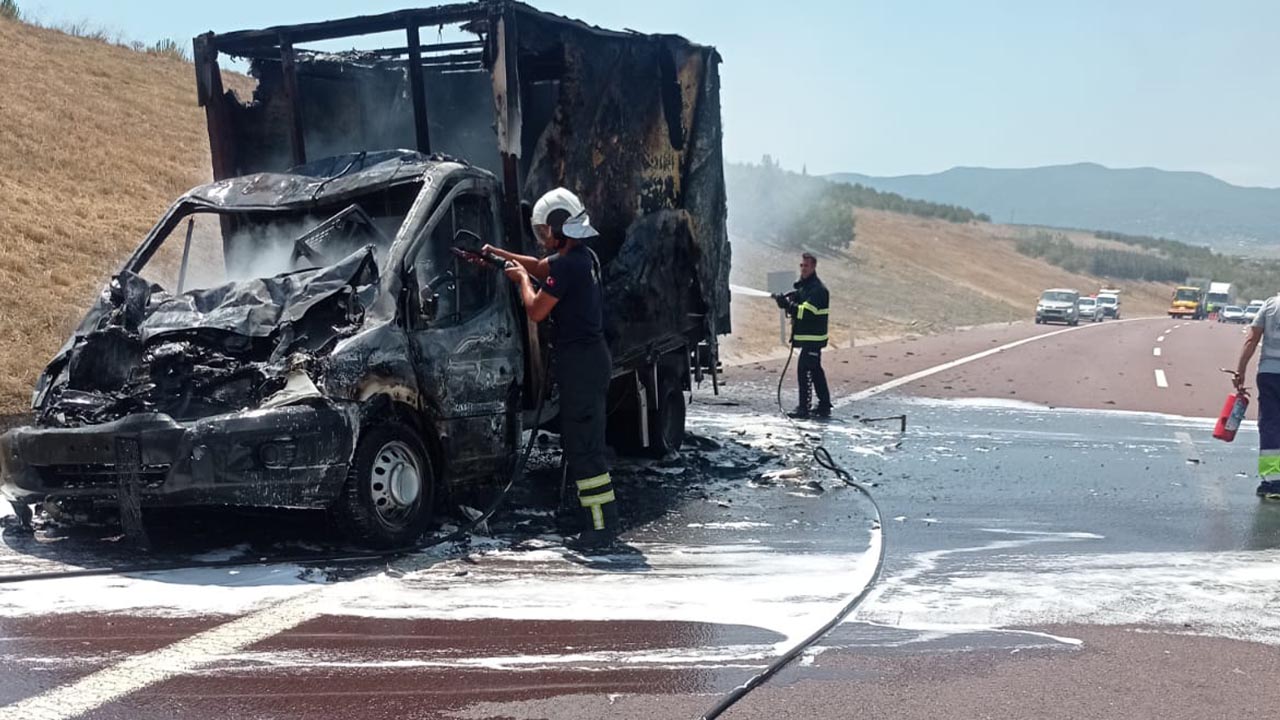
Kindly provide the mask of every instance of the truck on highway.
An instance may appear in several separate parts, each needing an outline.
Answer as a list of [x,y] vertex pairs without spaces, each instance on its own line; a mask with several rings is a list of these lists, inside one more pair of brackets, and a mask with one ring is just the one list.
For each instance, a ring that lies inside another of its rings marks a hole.
[[[528,220],[531,202],[562,184],[577,192],[590,210],[606,301],[606,333],[614,361],[609,401],[609,437],[619,450],[660,454],[679,448],[684,435],[685,391],[708,375],[716,384],[717,338],[729,330],[729,262],[717,51],[674,36],[609,31],[513,2],[496,0],[195,37],[197,99],[206,112],[214,180],[180,197],[130,255],[39,379],[32,399],[36,422],[0,437],[2,493],[26,519],[35,503],[68,516],[95,509],[206,505],[266,506],[327,509],[355,542],[397,547],[417,538],[453,490],[509,474],[536,407],[555,422],[555,395],[544,398],[545,342],[500,271],[472,261],[483,243],[536,255]],[[223,88],[220,56],[247,58],[258,84],[250,102]],[[390,47],[335,53],[315,46],[378,33],[397,33]]]
[[1176,287],[1173,292],[1168,313],[1170,318],[1187,318],[1200,320],[1207,316],[1204,301],[1204,290],[1198,286],[1190,284]]
[[1217,313],[1221,308],[1235,304],[1235,296],[1234,289],[1231,283],[1221,282],[1210,282],[1208,286],[1205,297],[1206,313],[1211,314]]

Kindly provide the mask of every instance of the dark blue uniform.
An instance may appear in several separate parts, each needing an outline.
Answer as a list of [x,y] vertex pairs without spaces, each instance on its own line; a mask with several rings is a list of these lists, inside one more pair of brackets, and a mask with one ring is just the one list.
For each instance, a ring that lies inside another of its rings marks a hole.
[[590,529],[583,536],[612,537],[618,530],[618,513],[606,455],[606,402],[612,363],[603,332],[603,303],[599,261],[591,250],[580,243],[562,255],[558,254],[549,257],[549,274],[543,290],[559,300],[550,313],[554,324],[555,373],[560,391],[561,442],[568,479],[575,481],[581,507],[587,515]]
[[797,366],[799,393],[797,412],[802,416],[809,412],[812,394],[816,391],[818,402],[817,412],[825,416],[831,409],[830,392],[821,363],[821,351],[828,345],[829,329],[829,291],[815,274],[795,283],[793,292],[778,298],[777,303],[793,318],[791,340],[792,347],[801,350]]

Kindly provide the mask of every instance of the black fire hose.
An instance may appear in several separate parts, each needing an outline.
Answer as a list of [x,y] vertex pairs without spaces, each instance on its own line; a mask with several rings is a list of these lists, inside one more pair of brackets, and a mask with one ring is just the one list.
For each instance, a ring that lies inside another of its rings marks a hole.
[[[699,720],[714,720],[743,698],[797,658],[807,649],[831,631],[865,600],[880,579],[885,559],[885,544],[882,538],[874,571],[868,584],[830,619],[815,631],[744,683],[722,696],[712,708],[701,716]],[[824,445],[811,443],[806,435],[785,412],[781,398],[782,385],[794,355],[793,346],[779,379],[777,389],[777,403],[779,411],[792,425],[819,465],[831,471],[847,485],[862,493],[870,502],[874,510],[874,529],[883,533],[882,513],[877,502],[867,486],[859,482],[846,470],[834,460]]]
[[493,516],[506,499],[518,480],[522,478],[537,437],[546,396],[545,387],[538,394],[538,400],[529,439],[517,460],[506,485],[482,513],[446,535],[423,539],[409,546],[365,552],[297,555],[274,557],[263,557],[256,560],[235,559],[179,562],[130,566],[117,566],[98,568],[0,575],[0,584],[11,584],[20,582],[194,569],[209,569],[258,566],[270,564],[345,564],[400,557],[460,539]]

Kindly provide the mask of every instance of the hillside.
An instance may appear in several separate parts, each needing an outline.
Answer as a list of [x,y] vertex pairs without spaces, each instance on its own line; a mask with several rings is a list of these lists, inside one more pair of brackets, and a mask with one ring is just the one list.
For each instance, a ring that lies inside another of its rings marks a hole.
[[[1064,271],[1044,261],[1019,254],[1014,247],[1026,229],[982,223],[956,223],[861,208],[856,213],[857,239],[848,253],[819,257],[818,273],[832,292],[832,343],[842,347],[886,337],[939,332],[957,327],[1031,319],[1039,292],[1050,287],[1073,287],[1085,293],[1113,283],[1096,277]],[[722,354],[728,362],[737,362],[786,352],[779,342],[778,310],[770,299],[734,295],[734,335],[724,341]],[[798,253],[735,237],[733,283],[764,290],[768,271],[796,269]],[[1125,315],[1160,315],[1167,307],[1169,285],[1154,283],[1122,282]],[[1095,247],[1109,246],[1108,242],[1073,233],[1071,240]]]
[[[0,207],[0,304],[6,321],[0,327],[0,413],[24,409],[37,374],[56,351],[107,279],[177,195],[211,177],[203,110],[196,106],[192,65],[179,60],[160,57],[7,20],[0,20]],[[232,86],[246,86],[246,77],[228,78]]]
[[918,199],[965,206],[987,214],[996,222],[1090,229],[1107,229],[1138,235],[1166,237],[1211,247],[1226,252],[1249,254],[1275,254],[1280,244],[1280,189],[1238,187],[1202,173],[1165,171],[1151,168],[1113,169],[1090,163],[1023,169],[954,168],[938,174],[876,177],[850,173],[833,174],[830,179],[862,185]]

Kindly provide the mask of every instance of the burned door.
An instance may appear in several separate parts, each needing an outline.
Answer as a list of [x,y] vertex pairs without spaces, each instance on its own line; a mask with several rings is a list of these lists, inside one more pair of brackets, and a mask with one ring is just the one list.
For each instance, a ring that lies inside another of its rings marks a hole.
[[505,469],[517,434],[518,390],[522,369],[521,344],[511,305],[509,283],[499,270],[462,261],[452,251],[453,247],[476,251],[485,243],[501,245],[495,196],[488,183],[470,179],[453,188],[433,213],[409,254],[417,310],[410,325],[420,386],[440,416],[450,474],[457,479],[480,478]]

